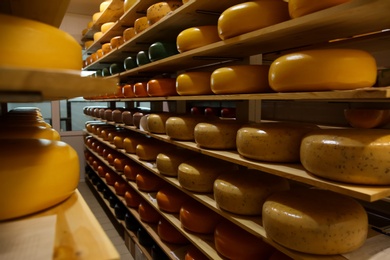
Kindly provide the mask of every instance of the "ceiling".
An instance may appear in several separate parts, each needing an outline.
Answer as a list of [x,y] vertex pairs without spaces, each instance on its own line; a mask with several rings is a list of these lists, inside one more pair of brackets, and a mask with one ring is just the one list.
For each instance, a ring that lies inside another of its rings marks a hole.
[[70,0],[69,7],[68,5],[67,13],[71,13],[76,14],[92,16],[95,13],[99,11],[99,8],[100,4],[105,0]]

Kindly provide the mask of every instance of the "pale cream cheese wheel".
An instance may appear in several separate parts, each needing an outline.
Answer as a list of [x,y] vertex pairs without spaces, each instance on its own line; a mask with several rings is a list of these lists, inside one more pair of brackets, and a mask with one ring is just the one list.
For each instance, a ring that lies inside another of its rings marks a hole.
[[305,134],[318,128],[318,126],[312,124],[285,122],[266,122],[262,123],[256,123],[244,126],[237,131],[237,150],[240,155],[246,158],[263,161],[276,162],[299,162],[300,158],[300,147],[302,139]]
[[178,116],[173,116],[168,118],[165,125],[166,134],[171,138],[176,140],[187,141],[193,141],[194,139],[194,130],[196,125],[201,122],[207,120],[206,117],[202,116],[188,115],[176,115]]
[[251,169],[252,170],[230,171],[222,174],[214,181],[214,199],[220,208],[229,212],[242,215],[260,215],[262,212],[262,207],[267,197],[275,192],[289,189],[289,182],[283,178]]
[[166,129],[165,125],[167,120],[173,114],[169,113],[151,113],[147,118],[147,127],[149,132],[159,134],[164,134],[166,133]]
[[300,151],[301,162],[304,168],[315,175],[329,179],[349,183],[375,185],[386,185],[390,184],[390,162],[389,158],[390,148],[390,131],[386,129],[326,129],[319,131],[315,131],[308,134],[303,138]]
[[178,168],[180,164],[192,158],[194,155],[193,153],[187,150],[181,149],[175,149],[171,151],[166,151],[158,154],[156,160],[156,166],[160,174],[167,176],[177,177],[178,173]]
[[363,245],[367,237],[368,227],[368,219],[364,208],[352,198],[330,191],[315,189],[296,189],[274,193],[264,202],[262,215],[264,228],[268,238],[290,249],[306,253],[324,255],[342,254],[355,250]]

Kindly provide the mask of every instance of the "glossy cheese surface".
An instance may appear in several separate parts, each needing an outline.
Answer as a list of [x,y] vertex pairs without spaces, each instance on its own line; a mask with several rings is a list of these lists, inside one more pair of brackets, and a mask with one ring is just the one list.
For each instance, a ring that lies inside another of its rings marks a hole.
[[328,130],[315,131],[308,134],[303,138],[300,151],[301,162],[305,169],[317,176],[341,182],[372,185],[386,185],[390,184],[390,175],[388,171],[390,164],[388,157],[390,149],[390,135],[388,130],[382,129],[326,129]]
[[7,66],[24,67],[39,68],[60,69],[81,70],[82,64],[82,56],[80,44],[69,34],[55,27],[39,22],[14,16],[0,14],[0,30],[2,33],[2,39],[0,43],[0,47],[2,51],[0,66]]
[[279,0],[260,0],[256,1],[250,1],[235,5],[225,10],[220,16],[218,20],[218,32],[221,39],[223,40],[256,30],[264,28],[284,21],[289,20],[288,5],[285,1]]
[[124,148],[126,152],[131,154],[135,154],[136,152],[137,145],[141,143],[143,140],[144,139],[139,137],[133,136],[128,136],[130,137],[125,137],[123,140],[123,150]]
[[155,161],[157,156],[160,152],[163,152],[168,150],[171,149],[170,146],[161,145],[161,143],[159,142],[142,142],[136,146],[136,154],[140,160],[149,161]]
[[218,33],[218,29],[216,25],[207,25],[203,26],[192,27],[188,28],[179,33],[176,40],[177,50],[181,53],[194,49],[216,42],[221,40]]
[[178,189],[172,186],[168,185],[164,186],[166,187],[163,187],[157,192],[156,197],[157,204],[160,210],[167,212],[174,213],[179,213],[182,206],[184,202],[188,200],[189,198],[188,196]]
[[150,172],[146,171],[140,171],[137,175],[135,180],[137,185],[137,188],[142,191],[149,192],[154,192],[158,191],[161,187],[163,183],[162,179]]
[[313,254],[329,255],[336,254],[340,254],[352,251],[360,247],[366,240],[368,229],[368,222],[367,215],[364,208],[357,202],[349,197],[329,191],[314,189],[297,189],[272,194],[264,204],[262,216],[264,228],[269,238],[286,247],[298,251]]
[[181,150],[177,149],[170,151],[166,151],[158,154],[156,158],[156,166],[160,174],[167,176],[172,176],[174,177],[178,175],[178,168],[181,163],[189,159],[194,155],[187,150]]
[[180,210],[180,214],[179,216],[182,227],[192,232],[204,234],[209,234],[213,233],[216,226],[222,218],[222,217],[213,211],[202,204],[192,199],[190,199],[183,204]]
[[180,74],[176,79],[176,90],[179,95],[204,95],[213,94],[211,87],[210,79],[211,77],[211,72],[203,72],[197,71],[195,72],[188,72]]
[[35,125],[28,126],[30,125],[23,126],[21,125],[17,126],[7,125],[0,128],[0,139],[46,139],[55,141],[59,141],[60,139],[60,135],[57,131],[52,128],[44,126],[33,126]]
[[157,224],[158,223],[161,217],[158,211],[151,206],[148,202],[144,201],[142,201],[139,205],[138,210],[139,216],[142,222]]
[[352,0],[324,0],[320,1],[302,0],[289,0],[288,5],[289,13],[291,18],[295,18],[303,16],[312,13],[325,9],[341,4],[351,1]]
[[149,96],[154,97],[174,96],[177,95],[176,88],[176,79],[172,78],[158,78],[160,79],[155,78],[157,79],[152,79],[147,82],[147,92]]
[[124,196],[125,200],[127,206],[131,208],[138,208],[142,200],[142,197],[134,190],[130,189],[126,191]]
[[274,162],[299,162],[300,158],[300,147],[302,139],[306,133],[318,129],[317,125],[311,124],[284,122],[266,122],[264,123],[257,123],[245,126],[244,126],[237,131],[237,150],[240,155],[247,158],[263,161]]
[[138,0],[124,0],[124,11],[125,13],[129,11],[134,5],[137,1]]
[[201,116],[187,115],[178,115],[176,116],[172,116],[167,119],[165,125],[165,130],[167,135],[171,138],[175,140],[189,141],[194,140],[194,132],[195,126],[203,121],[207,121],[205,117]]
[[223,67],[219,68],[213,71],[211,77],[211,89],[214,94],[233,94],[256,93],[260,93],[271,92],[271,90],[268,81],[269,65],[233,65],[235,66]]
[[135,96],[138,97],[146,97],[148,96],[147,89],[147,82],[136,82],[133,86],[133,91]]
[[3,210],[0,211],[0,220],[10,219],[27,215],[46,209],[56,204],[61,202],[70,196],[77,187],[79,180],[79,160],[76,151],[70,146],[63,142],[43,139],[0,139],[0,162],[1,166],[0,175],[0,188],[2,193],[0,197],[0,205]]
[[354,49],[323,49],[321,50],[311,50],[303,51],[287,54],[276,59],[271,65],[269,73],[269,82],[272,89],[278,92],[311,91],[346,90],[372,87],[376,81],[377,71],[376,61],[372,55],[365,51]]
[[182,1],[176,0],[178,1],[167,0],[169,1],[160,2],[151,5],[147,10],[147,18],[149,25],[152,25],[157,22],[164,17],[175,10],[182,5]]
[[133,38],[136,34],[134,27],[128,27],[130,28],[126,28],[123,32],[123,38],[125,42],[128,41]]
[[275,192],[289,189],[289,184],[286,179],[273,175],[254,170],[248,170],[246,171],[227,172],[220,175],[214,182],[214,199],[219,207],[225,210],[236,214],[245,215],[260,215],[262,211],[262,207],[267,197]]

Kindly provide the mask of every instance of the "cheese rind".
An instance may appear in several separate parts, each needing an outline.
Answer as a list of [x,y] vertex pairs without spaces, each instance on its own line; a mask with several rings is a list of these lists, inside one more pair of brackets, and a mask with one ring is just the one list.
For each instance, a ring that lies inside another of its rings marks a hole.
[[388,159],[388,155],[390,150],[390,135],[388,130],[382,129],[326,129],[310,132],[303,138],[300,149],[300,154],[301,162],[305,169],[317,176],[332,180],[350,183],[372,185],[386,185],[390,184],[390,174],[387,169],[390,169],[390,163]]
[[147,18],[149,25],[153,25],[167,15],[175,10],[183,4],[182,1],[177,0],[175,1],[170,0],[163,2],[159,2],[148,7],[147,12]]
[[291,18],[296,18],[312,13],[325,9],[341,4],[351,1],[352,0],[324,0],[320,1],[300,0],[289,0],[288,4],[289,14]]
[[357,202],[349,197],[329,191],[316,189],[294,189],[296,190],[284,191],[275,193],[269,197],[263,206],[263,226],[269,238],[290,249],[311,254],[329,255],[346,253],[354,250],[360,247],[366,240],[368,229],[368,220],[367,215],[363,207]]
[[345,118],[349,124],[351,126],[355,128],[363,128],[367,129],[372,128],[378,128],[384,126],[390,122],[390,109],[364,109],[354,108],[344,109],[344,114]]
[[178,168],[181,163],[189,159],[194,155],[186,150],[171,150],[173,151],[168,151],[161,153],[158,154],[156,160],[156,166],[160,174],[167,176],[177,177],[178,173]]
[[198,71],[196,72],[188,72],[180,74],[176,79],[176,90],[179,95],[202,95],[213,94],[212,90],[211,89],[211,84],[210,80],[212,72],[204,72]]
[[167,119],[172,115],[169,113],[152,113],[148,115],[147,120],[147,127],[150,132],[158,134],[165,134],[166,130],[165,131],[165,126]]
[[197,145],[203,148],[214,149],[236,149],[236,141],[237,131],[242,127],[242,123],[234,121],[226,120],[217,120],[212,122],[202,122],[197,124],[194,129],[194,138]]
[[218,29],[216,25],[207,25],[205,26],[200,26],[188,28],[179,33],[176,40],[177,50],[181,53],[194,49],[216,42],[221,40],[218,34]]
[[221,216],[213,211],[202,204],[192,199],[185,202],[181,207],[179,216],[182,227],[192,232],[204,234],[208,234],[213,233],[215,228],[218,223],[222,218]]
[[149,96],[154,97],[174,96],[177,95],[176,88],[176,79],[172,78],[155,78],[157,79],[152,79],[147,82],[147,92]]
[[171,138],[177,140],[188,141],[195,140],[194,133],[195,126],[203,121],[206,121],[206,118],[202,116],[186,115],[178,115],[176,116],[172,116],[167,119],[165,125],[165,130],[167,135]]

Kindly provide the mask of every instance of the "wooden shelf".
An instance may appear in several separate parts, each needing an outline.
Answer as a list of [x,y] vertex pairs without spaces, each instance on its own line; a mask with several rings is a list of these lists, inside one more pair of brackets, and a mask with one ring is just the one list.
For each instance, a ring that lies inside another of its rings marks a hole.
[[10,67],[0,67],[0,102],[39,102],[47,100],[53,100],[68,99],[83,96],[90,96],[114,92],[118,80],[114,78],[110,79],[106,79],[89,77],[81,77],[80,71],[72,70],[33,69]]

